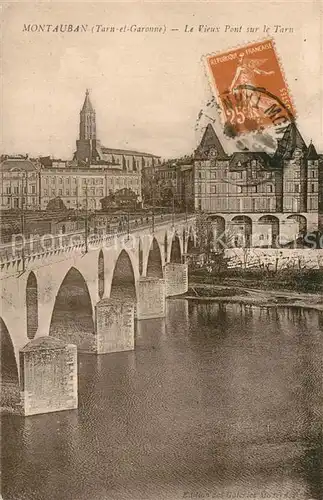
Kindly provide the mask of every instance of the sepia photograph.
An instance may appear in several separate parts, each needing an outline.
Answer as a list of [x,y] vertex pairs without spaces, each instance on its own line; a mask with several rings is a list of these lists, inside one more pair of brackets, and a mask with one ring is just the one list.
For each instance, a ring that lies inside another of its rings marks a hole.
[[1,500],[323,500],[323,5],[316,0],[226,1],[33,1],[1,2],[0,255],[0,344]]

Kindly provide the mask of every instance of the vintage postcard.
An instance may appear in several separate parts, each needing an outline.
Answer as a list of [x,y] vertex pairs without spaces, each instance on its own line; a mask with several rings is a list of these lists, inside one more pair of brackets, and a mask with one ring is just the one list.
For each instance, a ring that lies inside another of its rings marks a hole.
[[1,2],[1,93],[0,318],[1,500],[261,500],[323,500],[323,14],[322,3],[316,0],[167,2],[104,2]]

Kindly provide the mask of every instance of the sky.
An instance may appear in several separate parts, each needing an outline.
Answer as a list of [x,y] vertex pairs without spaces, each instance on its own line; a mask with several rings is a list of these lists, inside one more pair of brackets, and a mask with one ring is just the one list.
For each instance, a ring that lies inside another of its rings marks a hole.
[[[283,71],[298,114],[298,125],[306,143],[312,139],[318,150],[323,152],[322,126],[322,81],[319,3],[310,1],[276,3],[233,2],[147,3],[142,2],[74,3],[13,3],[2,6],[2,82],[1,97],[2,118],[1,123],[2,153],[28,153],[33,156],[46,155],[67,159],[72,157],[78,133],[80,107],[83,103],[86,88],[90,89],[92,102],[96,110],[97,134],[103,145],[109,147],[134,149],[153,153],[168,158],[190,154],[197,146],[206,123],[202,121],[195,131],[197,115],[212,95],[202,57],[210,53],[223,51],[271,36],[274,38]],[[87,33],[24,32],[24,25],[52,24],[88,24]],[[98,24],[105,26],[160,26],[163,33],[115,32],[96,32]],[[217,117],[215,128],[226,149],[232,149],[232,144],[223,137],[222,126]],[[274,24],[292,28],[292,32],[274,33]],[[219,32],[198,30],[199,25],[219,28]],[[247,32],[248,27],[259,28],[257,33]],[[264,25],[269,26],[270,32],[264,33]]]

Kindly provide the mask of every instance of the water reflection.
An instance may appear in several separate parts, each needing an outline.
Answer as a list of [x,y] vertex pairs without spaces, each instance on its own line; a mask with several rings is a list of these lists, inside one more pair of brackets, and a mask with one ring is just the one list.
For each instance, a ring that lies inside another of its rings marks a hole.
[[322,500],[322,424],[323,368],[322,315],[317,311],[224,304],[189,302],[185,300],[168,300],[166,318],[137,322],[136,351],[99,356],[79,355],[79,410],[25,418],[3,416],[2,424],[3,497],[7,500],[27,499],[44,500],[163,499],[183,498],[185,492],[223,500],[227,498],[286,498],[292,500]]

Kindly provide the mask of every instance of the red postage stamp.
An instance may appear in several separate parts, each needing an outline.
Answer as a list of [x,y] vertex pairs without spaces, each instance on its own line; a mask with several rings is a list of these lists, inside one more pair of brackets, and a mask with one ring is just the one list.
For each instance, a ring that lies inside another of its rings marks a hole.
[[263,41],[248,44],[235,49],[220,53],[206,56],[206,62],[212,88],[220,106],[226,134],[232,137],[245,133],[263,130],[269,126],[284,127],[289,122],[294,121],[295,111],[275,49],[273,40],[268,39]]

